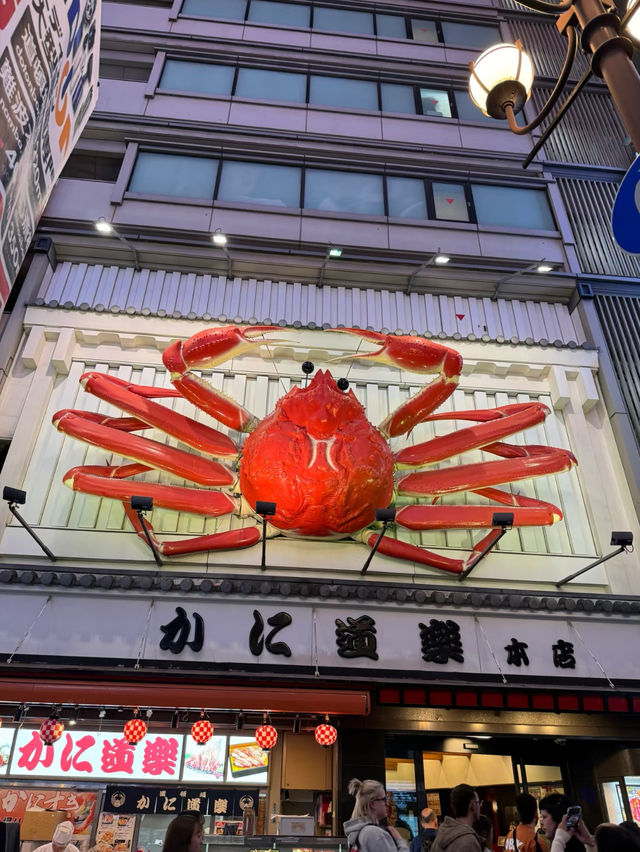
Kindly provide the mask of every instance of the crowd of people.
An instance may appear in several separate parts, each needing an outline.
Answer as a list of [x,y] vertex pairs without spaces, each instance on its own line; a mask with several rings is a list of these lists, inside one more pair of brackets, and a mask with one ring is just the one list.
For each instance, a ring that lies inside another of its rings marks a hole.
[[[350,852],[491,852],[499,847],[494,845],[492,820],[481,813],[482,803],[475,789],[466,783],[453,788],[450,795],[450,814],[438,824],[434,810],[425,807],[420,815],[420,831],[411,841],[411,847],[395,826],[387,825],[387,793],[379,781],[353,779],[349,785],[349,792],[356,800],[351,819],[344,823],[344,831],[348,839]],[[640,852],[640,829],[633,821],[619,824],[602,823],[591,833],[584,822],[579,808],[571,807],[567,796],[554,792],[538,802],[531,794],[523,793],[516,798],[518,819],[505,837],[504,852]]]

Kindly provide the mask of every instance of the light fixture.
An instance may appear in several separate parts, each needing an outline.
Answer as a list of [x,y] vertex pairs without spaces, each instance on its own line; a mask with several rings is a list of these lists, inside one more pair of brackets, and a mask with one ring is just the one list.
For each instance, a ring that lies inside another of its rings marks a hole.
[[514,521],[514,512],[495,512],[492,516],[492,528],[488,534],[474,547],[482,547],[471,559],[465,570],[457,577],[460,582],[465,579],[482,559],[491,551],[502,537],[512,528]]
[[237,714],[235,722],[235,730],[242,730],[244,727],[245,719],[245,715],[242,711]]
[[3,499],[8,502],[8,508],[22,526],[31,536],[51,561],[55,562],[56,558],[51,551],[40,539],[28,523],[16,509],[16,505],[24,505],[26,502],[26,492],[22,490],[7,486],[3,487]]
[[39,729],[39,735],[41,740],[44,745],[49,746],[53,745],[61,736],[64,731],[64,724],[59,718],[57,710],[54,710],[46,721],[42,723]]
[[335,744],[337,737],[337,729],[329,723],[329,718],[328,714],[325,718],[325,722],[316,727],[314,734],[316,742],[323,747],[328,748]]
[[210,720],[206,716],[203,708],[201,711],[200,718],[191,726],[191,736],[198,745],[204,745],[210,740],[214,733],[214,727]]
[[613,531],[611,535],[610,545],[618,547],[613,552],[596,560],[585,567],[555,583],[557,588],[572,580],[589,570],[605,562],[624,551],[630,552],[633,544],[633,533],[629,531]]
[[379,546],[382,539],[386,532],[388,524],[395,521],[396,512],[395,508],[390,507],[388,508],[380,508],[375,510],[375,521],[382,521],[382,527],[377,539],[373,546],[371,551],[361,571],[361,575],[365,574]]
[[69,726],[77,726],[80,716],[80,710],[79,706],[76,706],[70,717],[68,722]]
[[276,745],[278,736],[277,731],[268,721],[267,714],[264,714],[263,723],[255,730],[255,740],[263,751],[269,751]]
[[101,233],[108,234],[113,233],[114,229],[112,225],[103,217],[100,217],[95,223],[95,229]]
[[471,74],[469,88],[471,98],[484,114],[500,119],[507,118],[507,107],[511,108],[514,114],[520,112],[529,96],[532,87],[534,75],[533,65],[528,55],[523,50],[519,40],[514,44],[500,44],[490,47],[481,54],[475,62],[470,63]]
[[342,248],[335,246],[329,246],[327,250],[327,257],[332,258],[340,258],[343,252]]
[[226,235],[221,229],[222,228],[217,228],[212,235],[212,240],[214,244],[220,247],[226,246],[228,242],[228,239]]
[[21,703],[18,707],[15,713],[13,722],[20,725],[23,721],[24,717],[26,714],[27,709],[25,705]]
[[444,265],[450,262],[451,257],[438,248],[428,259],[419,264],[413,272],[408,276],[407,283],[405,290],[405,295],[410,295],[415,281],[422,271],[434,264],[440,265]]
[[553,266],[547,263],[541,262],[536,268],[536,272],[543,274],[551,272],[553,270]]
[[171,729],[177,729],[179,726],[179,709],[175,709],[175,710],[172,716],[171,723],[170,725]]
[[293,720],[292,727],[292,731],[295,735],[296,734],[300,732],[301,722],[300,718],[297,714]]
[[139,708],[136,707],[133,712],[133,717],[124,725],[123,732],[124,737],[129,745],[137,745],[145,736],[147,732],[147,725],[139,716]]
[[442,253],[438,253],[434,258],[434,263],[440,265],[444,265],[450,262],[450,256]]
[[257,514],[262,516],[262,545],[261,566],[261,570],[264,571],[266,567],[266,535],[267,517],[273,517],[276,513],[276,502],[256,501],[255,510]]
[[157,565],[162,568],[162,562],[158,553],[156,544],[152,539],[151,535],[144,516],[144,513],[153,509],[153,498],[144,496],[131,496],[130,501],[130,507],[132,511],[136,512],[141,529],[152,552]]
[[95,221],[94,226],[98,232],[107,235],[113,235],[124,244],[125,244],[132,253],[134,257],[134,263],[136,271],[140,270],[139,256],[136,248],[130,241],[120,234],[114,226],[103,217],[101,217]]

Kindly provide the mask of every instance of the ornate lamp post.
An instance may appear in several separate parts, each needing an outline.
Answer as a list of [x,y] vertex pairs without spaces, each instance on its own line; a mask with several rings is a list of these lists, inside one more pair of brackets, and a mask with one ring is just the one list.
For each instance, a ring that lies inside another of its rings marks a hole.
[[577,84],[524,163],[525,169],[592,74],[603,78],[636,150],[640,152],[640,77],[631,60],[634,48],[633,39],[640,43],[640,0],[629,0],[626,13],[622,19],[615,8],[597,0],[562,0],[557,4],[543,0],[516,0],[531,10],[555,16],[557,28],[567,39],[565,60],[558,80],[546,103],[535,118],[525,126],[518,126],[515,117],[529,97],[533,80],[533,64],[518,42],[490,47],[471,65],[470,94],[473,101],[486,114],[499,119],[506,119],[511,130],[517,134],[525,134],[537,127],[549,114],[557,102],[565,86],[576,55],[579,30],[582,48],[590,57],[590,68]]

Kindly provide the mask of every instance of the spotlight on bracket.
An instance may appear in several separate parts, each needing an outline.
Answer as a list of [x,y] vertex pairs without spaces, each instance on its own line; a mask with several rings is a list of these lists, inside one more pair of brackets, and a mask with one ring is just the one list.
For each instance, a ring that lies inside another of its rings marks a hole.
[[377,508],[375,514],[375,519],[382,522],[382,528],[362,569],[361,570],[361,575],[365,574],[379,546],[381,541],[387,530],[388,524],[395,522],[396,513],[396,509],[391,507],[386,508]]
[[152,552],[157,565],[162,568],[162,562],[158,553],[157,548],[152,538],[145,518],[144,513],[153,509],[153,499],[150,497],[136,495],[130,497],[130,506],[132,511],[136,512],[139,522],[141,528],[148,544]]
[[257,514],[262,516],[262,546],[261,569],[263,572],[266,567],[266,535],[267,517],[273,517],[276,513],[276,502],[260,501],[256,501],[255,510]]
[[7,501],[9,509],[14,516],[22,526],[31,536],[51,561],[55,562],[56,558],[50,550],[42,541],[33,530],[26,520],[22,517],[15,507],[26,503],[26,492],[6,485],[3,489],[3,499]]
[[612,531],[611,536],[610,544],[618,548],[606,556],[601,557],[573,574],[567,576],[556,583],[557,588],[572,580],[589,570],[597,566],[619,554],[632,548],[633,542],[633,533],[629,531]]

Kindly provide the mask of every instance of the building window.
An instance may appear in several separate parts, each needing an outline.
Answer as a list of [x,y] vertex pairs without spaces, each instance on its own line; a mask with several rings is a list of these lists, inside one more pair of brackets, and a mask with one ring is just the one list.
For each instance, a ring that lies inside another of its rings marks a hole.
[[298,208],[300,204],[300,169],[296,167],[246,162],[228,161],[223,163],[217,200],[248,203],[279,207]]
[[374,35],[373,13],[322,7],[315,7],[314,12],[313,25],[314,29],[348,33],[352,33]]
[[382,112],[416,114],[416,106],[413,86],[407,85],[381,83]]
[[305,103],[306,97],[306,74],[284,72],[261,69],[241,68],[238,73],[235,96],[253,99],[263,99],[297,103]]
[[252,0],[249,10],[248,21],[304,28],[310,28],[310,7],[303,5],[296,5],[284,2],[276,2],[276,0]]
[[60,175],[61,178],[70,178],[111,182],[115,182],[119,175],[123,160],[123,156],[106,156],[99,154],[82,153],[74,151],[70,155]]
[[424,116],[452,118],[451,107],[448,92],[442,90],[430,89],[420,87],[420,94],[422,110]]
[[494,44],[501,42],[501,37],[499,27],[488,25],[479,25],[445,21],[441,22],[444,43],[448,44],[482,50]]
[[436,22],[422,19],[411,19],[411,31],[413,40],[428,43],[438,43],[439,40]]
[[399,39],[407,39],[407,34],[405,20],[403,17],[377,13],[376,18],[377,34],[379,37]]
[[387,177],[387,189],[389,212],[389,217],[420,219],[428,218],[424,181],[420,179],[397,177]]
[[215,65],[210,63],[190,62],[168,59],[165,63],[158,89],[187,92],[201,93],[213,95],[229,96],[232,90],[234,74],[234,68],[230,66]]
[[435,182],[432,185],[434,202],[435,216],[436,219],[468,222],[470,218],[464,184]]
[[240,20],[244,20],[247,4],[247,0],[185,0],[182,9],[182,14],[187,15],[219,19]]
[[329,106],[369,110],[379,110],[377,83],[374,82],[352,79],[312,75],[310,83],[309,103]]
[[137,157],[128,191],[148,195],[160,195],[207,200],[212,200],[218,165],[216,160],[200,157],[148,152],[141,152]]
[[555,230],[555,225],[545,190],[513,187],[481,185],[476,184],[471,186],[478,224],[511,227],[512,228]]
[[506,126],[506,122],[501,122],[491,117],[486,115],[473,103],[467,90],[456,90],[454,93],[456,108],[459,120],[464,121],[475,121],[493,125],[496,129]]
[[381,216],[385,215],[383,180],[381,175],[353,173],[314,169],[310,169],[306,171],[304,208],[331,211],[337,211]]

